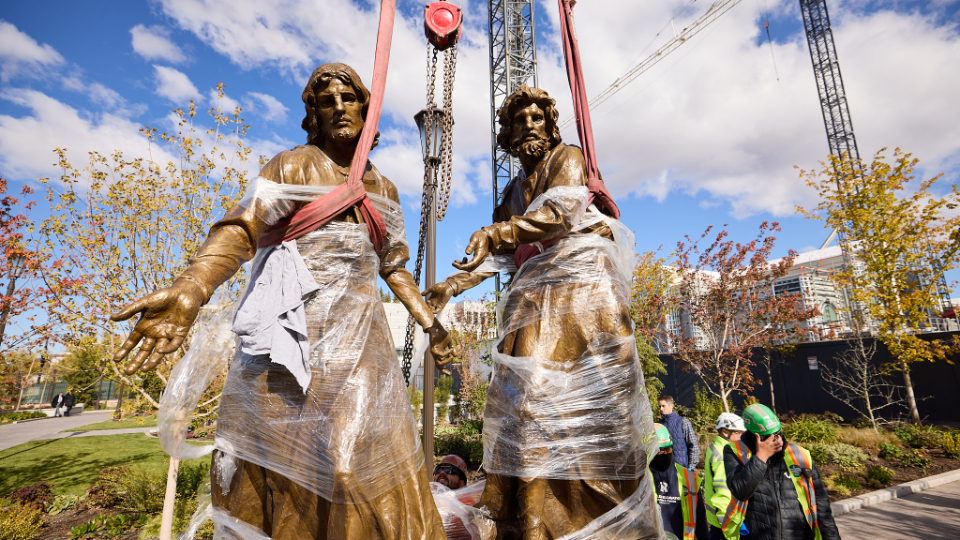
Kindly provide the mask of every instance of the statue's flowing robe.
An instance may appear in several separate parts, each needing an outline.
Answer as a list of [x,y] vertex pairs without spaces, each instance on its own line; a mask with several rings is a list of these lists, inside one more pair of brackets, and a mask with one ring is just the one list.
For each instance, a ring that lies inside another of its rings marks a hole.
[[[217,444],[212,470],[212,493],[215,516],[225,535],[252,538],[260,534],[277,540],[324,539],[444,540],[445,536],[431,493],[416,427],[377,288],[377,278],[403,271],[409,257],[396,188],[369,163],[362,184],[382,213],[395,212],[383,252],[375,253],[359,213],[353,207],[326,225],[296,240],[297,251],[320,289],[303,299],[307,330],[309,382],[305,389],[281,360],[266,354],[250,355],[238,349],[225,384],[218,417]],[[258,237],[276,221],[305,204],[303,198],[290,200],[267,189],[253,193],[217,223],[185,273],[189,279],[215,286],[257,253]],[[314,145],[282,152],[265,166],[256,182],[274,182],[286,186],[334,187],[345,182],[349,170],[338,166]],[[258,283],[251,283],[240,310],[280,301],[257,294]],[[405,295],[419,294],[411,278]]]
[[[647,457],[652,449],[652,419],[639,362],[630,310],[632,235],[615,220],[588,203],[587,179],[582,152],[576,147],[561,144],[547,152],[530,176],[521,175],[509,183],[494,214],[494,224],[484,228],[491,240],[491,254],[511,254],[519,246],[563,237],[523,264],[514,274],[499,306],[501,338],[493,354],[494,368],[484,414],[484,466],[489,474],[479,506],[490,509],[500,539],[556,539],[572,534],[578,538],[658,538],[656,506],[647,477]],[[493,274],[480,267],[477,271],[452,275],[448,280],[457,294]]]

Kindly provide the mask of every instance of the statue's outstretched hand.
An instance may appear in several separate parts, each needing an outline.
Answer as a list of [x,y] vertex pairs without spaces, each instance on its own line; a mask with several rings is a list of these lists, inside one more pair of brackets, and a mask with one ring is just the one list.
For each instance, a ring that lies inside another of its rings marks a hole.
[[444,375],[451,375],[450,370],[443,368],[452,361],[452,340],[450,336],[440,323],[436,318],[432,327],[425,329],[430,337],[431,352],[433,356],[436,368],[440,370]]
[[434,314],[439,314],[452,297],[454,293],[453,289],[445,280],[435,284],[422,292],[422,294],[428,306]]
[[113,357],[115,361],[120,362],[140,343],[140,350],[126,368],[125,373],[130,376],[140,370],[145,372],[155,369],[166,354],[172,353],[180,347],[205,300],[198,287],[189,282],[176,282],[169,287],[158,290],[126,306],[118,312],[110,316],[112,321],[123,321],[139,313],[141,316],[134,329]]
[[466,260],[453,262],[453,266],[460,270],[468,272],[472,271],[478,267],[485,259],[489,253],[490,245],[490,237],[484,230],[474,232],[465,251],[468,255],[473,253],[473,259],[468,262]]

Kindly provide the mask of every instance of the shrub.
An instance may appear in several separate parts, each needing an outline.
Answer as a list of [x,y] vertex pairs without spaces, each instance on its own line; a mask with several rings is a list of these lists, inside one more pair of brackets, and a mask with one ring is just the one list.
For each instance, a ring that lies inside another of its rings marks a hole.
[[38,418],[46,418],[47,414],[36,411],[26,411],[24,412],[19,412],[7,414],[0,416],[0,423],[14,422],[17,421]]
[[876,465],[867,468],[865,476],[867,483],[870,487],[878,489],[890,484],[893,479],[893,471],[887,467]]
[[51,486],[43,481],[38,483],[21,487],[8,494],[6,498],[19,503],[25,506],[30,506],[42,510],[52,503],[54,499]]
[[848,474],[844,472],[837,472],[824,479],[824,482],[827,488],[842,495],[849,495],[852,490],[860,489],[861,486],[857,478],[853,475]]
[[942,436],[941,431],[932,426],[925,426],[905,425],[895,429],[895,434],[906,444],[911,448],[922,449],[937,448],[941,447],[942,441]]
[[852,423],[853,427],[861,429],[868,428],[872,429],[873,425],[869,418],[865,417],[866,416],[861,416]]
[[869,450],[877,450],[881,444],[889,443],[893,438],[890,434],[884,431],[878,432],[869,427],[867,428],[839,427],[836,430],[837,437],[839,442],[850,444],[857,447]]
[[14,504],[5,508],[0,508],[0,540],[33,540],[44,523],[44,519],[42,510],[34,506],[19,504]]
[[59,495],[55,497],[52,503],[48,508],[47,512],[51,515],[55,515],[74,507],[79,503],[80,498],[74,495],[65,494],[67,495]]
[[837,426],[829,421],[805,415],[802,415],[792,420],[789,424],[784,424],[782,429],[784,437],[789,441],[816,443],[833,443],[837,442]]
[[205,462],[201,462],[195,464],[181,463],[178,472],[176,498],[190,498],[195,496],[201,484],[205,481],[209,479],[209,464]]
[[885,459],[899,459],[903,457],[903,452],[899,446],[893,444],[887,443],[882,443],[877,447],[879,448],[878,457]]
[[828,464],[835,464],[840,466],[845,469],[856,469],[860,468],[863,462],[870,456],[858,448],[848,444],[842,443],[825,444],[823,443],[810,444],[808,448],[815,463]]
[[139,467],[129,470],[125,476],[117,483],[120,498],[115,506],[120,509],[143,514],[153,514],[162,511],[166,485],[165,475],[151,474]]
[[109,467],[101,470],[94,482],[89,486],[86,492],[84,506],[89,507],[112,508],[120,501],[120,496],[118,492],[123,490],[120,487],[120,483],[123,479],[130,471],[130,467],[125,466],[123,467]]
[[724,407],[721,399],[711,394],[705,388],[698,386],[695,391],[695,401],[693,406],[688,413],[682,415],[689,419],[698,432],[704,432],[716,425],[717,417],[724,412]]
[[955,459],[960,459],[960,433],[944,432],[941,446],[946,456]]
[[919,467],[925,469],[932,461],[928,458],[927,458],[924,451],[917,449],[912,449],[904,455],[900,462],[904,467]]
[[459,456],[466,461],[469,467],[473,468],[477,468],[483,460],[483,447],[482,438],[477,436],[468,437],[459,432],[434,436],[434,443],[435,455],[439,457],[450,454],[454,454]]

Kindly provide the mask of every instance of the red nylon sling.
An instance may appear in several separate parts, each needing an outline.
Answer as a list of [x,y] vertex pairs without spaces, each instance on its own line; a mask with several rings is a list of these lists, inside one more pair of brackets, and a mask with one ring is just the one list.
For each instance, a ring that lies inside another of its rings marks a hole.
[[[587,186],[591,194],[587,204],[599,203],[616,219],[620,219],[620,211],[599,175],[596,159],[591,119],[583,75],[578,43],[573,23],[573,15],[570,0],[558,0],[560,11],[560,25],[568,80],[571,90],[578,135],[582,147],[586,165],[588,181]],[[515,252],[514,261],[518,269],[530,258],[540,253],[544,249],[556,243],[562,236],[536,244],[526,244],[519,246]]]
[[362,178],[377,130],[382,107],[385,84],[388,68],[395,14],[395,0],[382,0],[370,101],[364,126],[351,163],[349,176],[346,182],[329,193],[307,204],[291,216],[282,220],[260,238],[259,247],[265,247],[298,238],[324,225],[350,207],[357,206],[367,226],[371,240],[378,254],[382,251],[386,236],[386,227],[384,219],[374,206],[362,184]]

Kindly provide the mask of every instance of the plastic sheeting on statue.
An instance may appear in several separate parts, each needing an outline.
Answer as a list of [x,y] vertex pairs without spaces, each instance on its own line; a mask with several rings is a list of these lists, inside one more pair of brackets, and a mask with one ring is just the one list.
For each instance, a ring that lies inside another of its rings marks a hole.
[[[411,478],[424,465],[417,432],[377,286],[380,261],[372,246],[365,225],[333,222],[296,240],[297,253],[320,288],[303,298],[309,344],[307,362],[311,377],[306,392],[283,365],[271,361],[270,355],[252,355],[236,350],[220,403],[216,448],[223,452],[221,477],[230,478],[238,458],[279,473],[329,501],[344,504],[368,501]],[[233,346],[228,323],[233,310],[223,307],[208,317],[208,323],[197,325],[192,348],[174,371],[162,409],[161,438],[170,455],[186,458],[209,452],[209,448],[198,451],[183,443],[187,423],[197,402]],[[328,187],[282,185],[260,178],[251,183],[240,205],[255,205],[257,215],[269,225],[293,210],[295,202],[312,200],[332,190]],[[372,194],[371,198],[388,225],[388,250],[406,247],[402,211],[398,203]],[[256,294],[257,282],[250,284],[237,311],[250,309],[249,303],[275,301]],[[268,257],[276,250],[262,248],[257,257]],[[275,275],[269,279],[285,279],[291,276]],[[277,321],[260,321],[264,326]]]
[[495,535],[495,527],[486,510],[473,507],[479,500],[487,481],[485,480],[453,490],[432,481],[430,486],[448,540],[492,540]]

